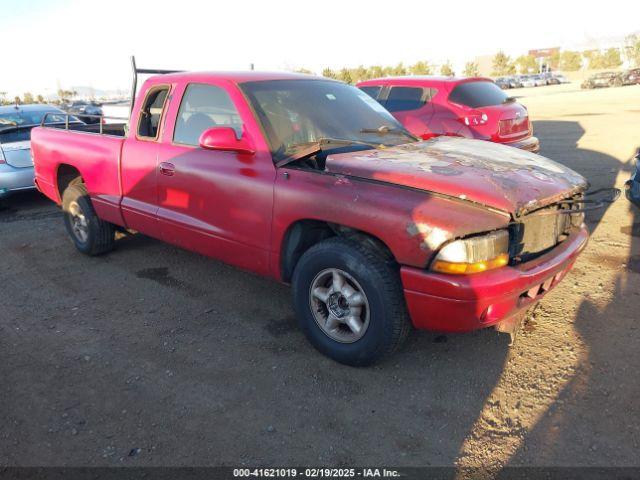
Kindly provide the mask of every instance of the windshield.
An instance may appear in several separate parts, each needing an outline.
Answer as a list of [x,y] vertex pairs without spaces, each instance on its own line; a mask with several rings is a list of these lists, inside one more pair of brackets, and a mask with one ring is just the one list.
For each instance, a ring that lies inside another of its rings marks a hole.
[[389,112],[367,94],[356,88],[339,82],[324,80],[308,80],[276,80],[243,83],[241,87],[257,115],[269,142],[275,162],[288,157],[296,146],[319,142],[325,139],[338,139],[342,141],[352,141],[361,148],[363,143],[375,145],[397,145],[416,141]]
[[[16,109],[12,107],[9,111],[0,111],[0,129],[5,126],[28,126],[38,125],[41,123],[45,113],[52,112],[47,117],[47,123],[65,123],[65,115],[61,111],[56,109],[24,110],[20,108]],[[79,121],[74,117],[70,117],[69,121]]]

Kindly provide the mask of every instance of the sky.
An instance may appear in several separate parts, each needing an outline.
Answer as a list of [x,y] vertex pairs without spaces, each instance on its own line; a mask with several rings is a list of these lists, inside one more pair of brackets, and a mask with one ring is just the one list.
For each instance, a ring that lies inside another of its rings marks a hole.
[[257,70],[283,70],[303,67],[319,73],[326,67],[410,64],[423,59],[437,64],[448,61],[459,68],[467,61],[502,50],[514,57],[530,49],[574,45],[602,37],[621,36],[640,30],[640,0],[581,1],[542,0],[515,2],[488,0],[436,2],[407,0],[386,1],[332,0],[313,1],[297,0],[228,1],[168,0],[143,1],[137,0],[0,0],[0,31],[4,37],[0,79],[0,90],[13,94],[33,93],[51,94],[60,87],[89,86],[98,89],[128,89],[131,81],[130,56],[135,55],[139,67],[194,70],[246,70],[252,62]]

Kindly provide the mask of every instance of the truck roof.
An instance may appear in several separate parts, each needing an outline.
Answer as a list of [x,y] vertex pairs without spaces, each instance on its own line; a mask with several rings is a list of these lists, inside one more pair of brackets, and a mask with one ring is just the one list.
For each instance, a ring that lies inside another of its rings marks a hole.
[[208,80],[226,80],[235,83],[240,83],[252,81],[286,80],[305,79],[332,80],[327,78],[314,75],[286,72],[237,71],[205,71],[201,72],[179,72],[159,75],[155,75],[149,78],[153,83],[167,81],[205,82]]

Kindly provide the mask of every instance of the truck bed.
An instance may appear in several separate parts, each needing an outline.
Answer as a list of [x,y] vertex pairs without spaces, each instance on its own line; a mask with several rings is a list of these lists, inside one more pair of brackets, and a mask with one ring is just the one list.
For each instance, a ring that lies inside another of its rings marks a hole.
[[60,189],[64,187],[64,181],[74,175],[74,171],[80,174],[91,195],[95,210],[101,218],[121,226],[123,222],[119,207],[121,199],[120,176],[120,157],[125,133],[124,124],[108,124],[102,125],[103,134],[99,133],[101,125],[70,124],[68,131],[64,125],[59,125],[33,128],[31,136],[32,153],[34,158],[36,184],[40,191],[57,203],[62,202]]
[[[82,124],[70,123],[68,130],[107,135],[122,137],[124,137],[126,133],[126,122],[121,122],[117,123],[93,124]],[[53,125],[47,125],[47,128],[52,128],[66,130],[66,124],[55,124]]]

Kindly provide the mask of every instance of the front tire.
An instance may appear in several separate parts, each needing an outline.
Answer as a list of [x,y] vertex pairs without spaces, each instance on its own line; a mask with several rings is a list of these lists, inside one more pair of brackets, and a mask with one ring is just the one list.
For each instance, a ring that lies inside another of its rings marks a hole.
[[367,366],[397,350],[403,343],[411,329],[397,265],[372,249],[355,241],[336,237],[316,244],[303,254],[296,266],[292,280],[294,303],[299,326],[316,349],[325,355],[341,363],[354,366]]
[[113,225],[100,219],[96,214],[89,197],[86,187],[82,182],[68,185],[63,194],[62,205],[65,226],[70,237],[77,249],[84,254],[92,256],[103,254],[115,248],[115,230]]

